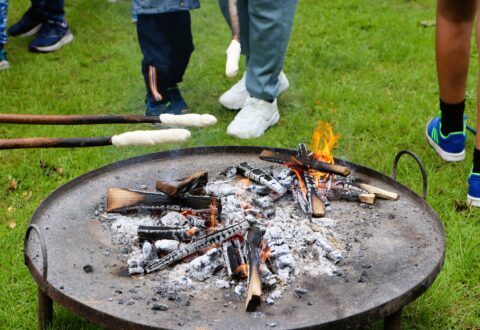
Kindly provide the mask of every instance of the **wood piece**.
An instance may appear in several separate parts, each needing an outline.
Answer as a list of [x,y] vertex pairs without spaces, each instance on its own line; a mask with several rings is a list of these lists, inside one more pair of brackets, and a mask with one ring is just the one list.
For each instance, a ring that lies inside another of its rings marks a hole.
[[312,195],[312,199],[311,203],[312,209],[312,216],[316,218],[324,217],[326,212],[325,205],[322,199],[317,194],[313,194],[315,195]]
[[160,119],[159,116],[128,115],[40,115],[18,114],[8,114],[0,113],[0,123],[17,124],[64,125],[80,125],[103,124],[116,124],[139,123],[160,123]]
[[396,193],[367,184],[363,183],[359,183],[358,185],[359,187],[380,198],[386,199],[389,200],[397,200],[399,195]]
[[205,248],[209,247],[213,244],[220,244],[238,234],[248,229],[251,225],[246,220],[201,238],[183,246],[179,249],[171,253],[160,259],[157,259],[149,263],[145,268],[145,272],[148,273],[164,269],[173,263],[182,259]]
[[325,214],[325,207],[323,202],[316,187],[314,178],[309,172],[305,171],[303,175],[304,180],[307,191],[307,197],[309,205],[309,211],[311,216],[316,217],[323,217]]
[[282,186],[279,182],[270,175],[258,168],[255,168],[245,162],[238,165],[237,166],[238,173],[256,182],[266,186],[273,191],[280,195],[284,195],[286,192],[286,188]]
[[10,139],[0,139],[0,149],[16,149],[39,148],[63,148],[84,147],[88,147],[107,146],[112,144],[111,139],[113,137],[94,137],[90,138],[32,138]]
[[255,310],[259,306],[261,302],[262,286],[259,268],[260,262],[260,257],[261,243],[264,232],[257,227],[254,226],[249,229],[246,242],[247,246],[248,254],[247,258],[248,262],[248,284],[246,304],[246,311],[250,312]]
[[180,197],[170,196],[158,193],[153,193],[117,188],[110,188],[108,192],[106,212],[121,212],[140,209],[156,209],[160,208],[172,210],[194,209],[195,210],[209,210],[212,203],[216,206],[216,209],[219,215],[221,212],[221,206],[220,202],[216,197],[204,196],[194,196]]
[[222,247],[225,263],[229,277],[234,278],[239,278],[241,274],[237,271],[239,267],[247,262],[244,257],[242,251],[240,242],[238,238],[231,240],[225,242]]
[[370,194],[360,193],[359,192],[346,189],[332,189],[327,192],[327,198],[332,199],[342,199],[352,201],[356,201],[373,205],[375,202],[375,196],[374,194]]
[[311,168],[322,172],[341,175],[342,176],[348,176],[350,173],[350,168],[340,165],[328,163],[314,160],[302,158],[298,158],[291,154],[275,152],[269,150],[265,150],[260,154],[259,158],[266,161],[278,163],[282,164],[289,163],[299,167],[307,168]]
[[193,227],[187,230],[183,229],[175,229],[167,228],[156,226],[138,226],[137,232],[139,239],[148,240],[175,240],[183,242],[191,241],[195,235],[197,235],[199,231],[197,227]]
[[166,194],[171,196],[189,193],[198,189],[202,189],[206,185],[208,181],[208,172],[196,172],[180,180],[172,182],[158,181],[156,183],[156,189]]

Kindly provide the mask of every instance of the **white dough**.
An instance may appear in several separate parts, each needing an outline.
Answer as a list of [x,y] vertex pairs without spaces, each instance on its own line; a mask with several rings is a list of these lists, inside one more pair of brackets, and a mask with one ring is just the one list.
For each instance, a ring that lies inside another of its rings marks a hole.
[[170,129],[166,130],[135,131],[113,136],[111,140],[113,145],[118,147],[131,146],[149,146],[159,144],[176,143],[183,142],[187,140],[191,137],[191,133],[187,130],[183,129]]
[[165,114],[161,114],[159,117],[162,124],[174,126],[183,126],[200,127],[204,127],[213,125],[217,123],[217,119],[213,115],[207,114],[189,114],[181,115]]
[[226,52],[227,56],[226,69],[226,73],[227,77],[232,78],[236,76],[238,72],[240,56],[241,54],[241,46],[239,42],[237,40],[233,39]]

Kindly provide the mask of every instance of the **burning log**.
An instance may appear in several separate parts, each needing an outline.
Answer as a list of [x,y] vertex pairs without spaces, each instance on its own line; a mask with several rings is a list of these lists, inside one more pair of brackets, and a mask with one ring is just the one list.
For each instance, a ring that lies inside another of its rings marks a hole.
[[208,180],[208,172],[196,172],[191,175],[184,178],[178,181],[172,182],[156,181],[156,189],[168,195],[172,196],[181,195],[187,193],[193,193],[198,190],[203,190],[203,187],[207,184]]
[[305,144],[304,143],[300,143],[297,148],[297,158],[304,159],[308,159],[308,150]]
[[199,232],[198,228],[194,227],[190,229],[186,230],[182,229],[174,229],[155,226],[139,226],[137,232],[139,239],[148,240],[175,240],[183,242],[191,241],[193,237]]
[[262,238],[265,232],[254,226],[253,225],[248,232],[246,241],[248,253],[247,259],[248,261],[248,285],[246,305],[246,311],[253,311],[261,304],[262,285],[259,268],[260,262],[260,254]]
[[131,190],[119,188],[110,188],[108,192],[106,212],[115,212],[128,211],[134,209],[156,209],[160,208],[176,210],[189,209],[209,210],[212,203],[217,206],[217,213],[220,214],[221,210],[221,205],[217,198],[208,196],[195,196],[181,197],[169,196],[162,194]]
[[262,170],[257,168],[254,168],[244,161],[243,163],[237,165],[238,173],[256,182],[266,186],[273,191],[280,195],[284,195],[286,192],[286,188],[284,187],[276,180],[273,177]]
[[190,273],[194,278],[200,281],[204,281],[222,267],[222,263],[221,258],[222,254],[220,249],[216,248],[212,248],[204,255],[196,258],[189,263],[189,267]]
[[180,260],[200,250],[208,247],[213,244],[219,244],[239,233],[248,229],[250,225],[247,220],[237,224],[236,224],[214,233],[201,238],[188,244],[160,259],[150,262],[145,268],[145,273],[150,273],[156,271],[161,270],[175,262]]
[[307,191],[307,198],[308,198],[310,214],[314,217],[321,217],[325,216],[325,206],[316,187],[314,178],[309,172],[305,171],[303,177]]
[[296,166],[301,167],[305,169],[311,168],[322,172],[341,175],[342,176],[348,176],[350,173],[350,169],[344,166],[313,160],[306,158],[298,158],[291,154],[282,153],[265,150],[260,154],[259,158],[266,161],[282,164],[286,163],[290,163]]
[[236,277],[240,274],[236,271],[240,266],[246,263],[246,261],[242,251],[239,239],[235,239],[230,241],[226,241],[223,245],[222,250],[223,248],[223,254],[228,274],[231,277]]

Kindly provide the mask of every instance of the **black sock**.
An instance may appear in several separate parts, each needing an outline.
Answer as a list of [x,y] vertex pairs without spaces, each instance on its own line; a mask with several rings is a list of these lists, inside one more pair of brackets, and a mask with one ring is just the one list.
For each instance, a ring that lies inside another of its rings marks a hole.
[[473,165],[473,172],[476,173],[480,173],[480,150],[475,148],[474,150]]
[[447,135],[453,132],[458,132],[463,131],[464,125],[463,118],[465,107],[465,100],[460,103],[456,104],[450,104],[443,102],[440,98],[441,122],[441,130],[443,135]]
[[0,43],[0,53],[4,48],[4,46],[5,44]]

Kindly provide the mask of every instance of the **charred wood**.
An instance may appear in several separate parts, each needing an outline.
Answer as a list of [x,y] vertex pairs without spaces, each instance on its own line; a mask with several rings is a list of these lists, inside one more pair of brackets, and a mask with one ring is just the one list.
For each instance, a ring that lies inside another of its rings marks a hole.
[[266,161],[282,164],[289,163],[302,168],[306,169],[310,168],[322,172],[341,175],[342,176],[348,176],[350,173],[350,168],[340,165],[334,164],[313,160],[306,158],[298,158],[291,154],[275,152],[267,150],[263,150],[259,157],[259,158]]
[[266,186],[278,194],[283,195],[286,193],[286,188],[284,187],[276,180],[270,175],[258,168],[255,168],[244,162],[238,165],[237,164],[237,169],[240,174],[256,182]]
[[181,197],[164,195],[164,194],[139,191],[117,188],[110,188],[108,192],[106,212],[122,212],[139,209],[154,209],[177,210],[187,210],[191,209],[200,210],[209,210],[212,202],[216,203],[218,209],[217,211],[219,215],[221,212],[221,205],[217,198],[208,196],[189,196]]
[[156,182],[156,189],[168,195],[173,196],[180,195],[188,193],[193,194],[197,194],[202,191],[208,181],[208,172],[196,172],[178,181],[171,182],[159,181]]
[[163,269],[175,262],[180,260],[200,250],[208,247],[213,244],[219,244],[239,233],[248,229],[251,225],[246,221],[236,224],[214,233],[201,238],[183,246],[179,249],[158,260],[154,260],[145,267],[146,274]]
[[155,226],[139,226],[137,231],[139,239],[144,240],[175,240],[183,242],[191,241],[194,236],[199,232],[198,228],[194,227],[188,230],[182,229],[174,229]]

